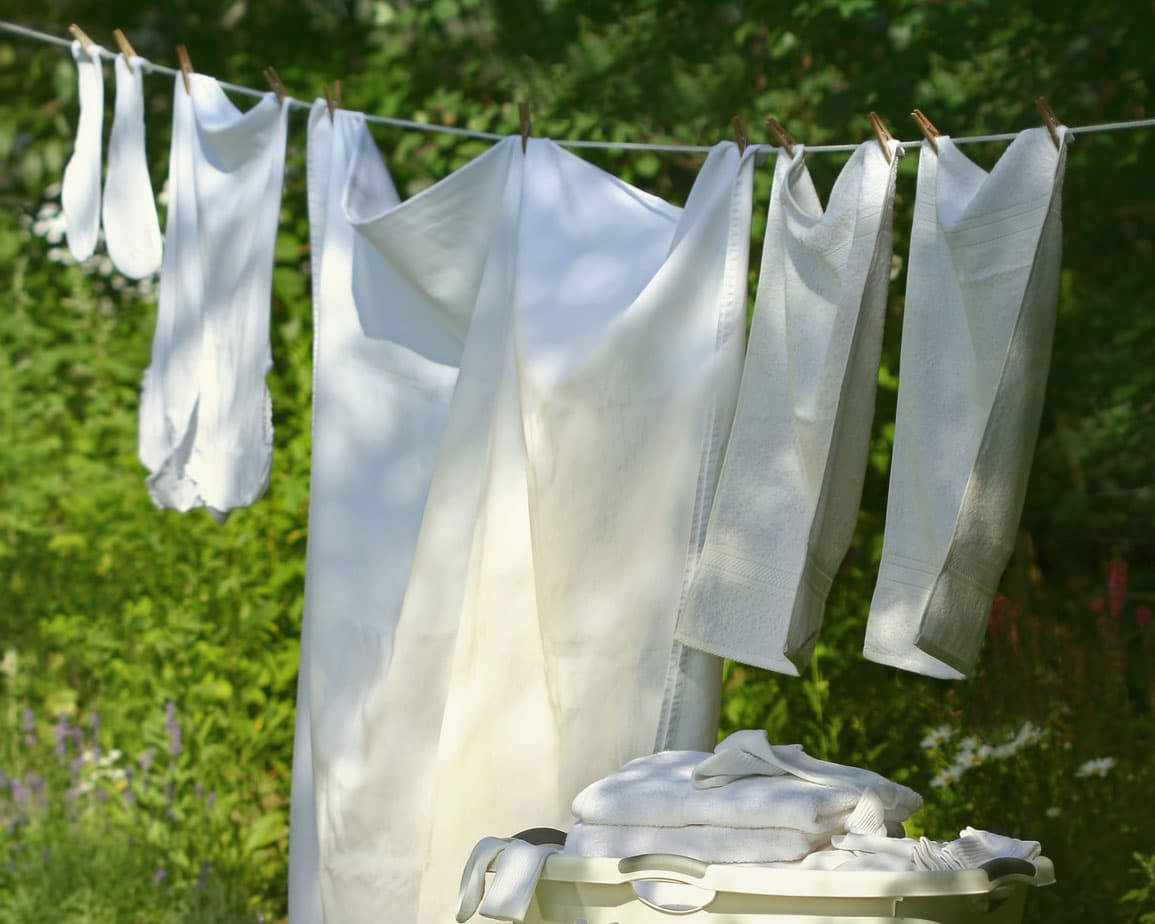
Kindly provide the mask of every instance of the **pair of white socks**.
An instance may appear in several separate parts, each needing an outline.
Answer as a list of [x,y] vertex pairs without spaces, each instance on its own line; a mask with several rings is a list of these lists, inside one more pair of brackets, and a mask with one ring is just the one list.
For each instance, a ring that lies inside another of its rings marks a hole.
[[109,142],[108,168],[101,197],[101,155],[104,99],[101,48],[94,46],[90,52],[75,40],[70,48],[77,65],[80,113],[74,150],[64,172],[61,194],[68,246],[75,260],[87,260],[95,251],[102,222],[109,256],[116,269],[128,278],[142,278],[155,272],[161,265],[162,243],[146,157],[142,71],[145,61],[135,56],[130,63],[122,54],[115,57],[116,93],[114,116]]

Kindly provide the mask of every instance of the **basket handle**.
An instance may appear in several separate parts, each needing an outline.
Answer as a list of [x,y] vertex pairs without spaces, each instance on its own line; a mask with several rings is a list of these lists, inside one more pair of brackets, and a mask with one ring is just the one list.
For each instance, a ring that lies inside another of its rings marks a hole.
[[708,869],[708,864],[694,858],[673,854],[651,853],[624,858],[619,861],[618,868],[619,873],[626,874],[643,873],[661,875],[678,875],[702,880]]
[[1001,857],[984,862],[980,867],[987,875],[991,882],[1009,877],[1024,878],[1033,880],[1037,872],[1035,865],[1026,859],[1010,857]]

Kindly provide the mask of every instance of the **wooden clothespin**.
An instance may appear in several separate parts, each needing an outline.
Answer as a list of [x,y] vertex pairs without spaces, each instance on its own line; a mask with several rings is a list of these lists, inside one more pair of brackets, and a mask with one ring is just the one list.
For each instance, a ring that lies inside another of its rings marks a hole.
[[937,138],[942,134],[919,108],[915,108],[911,114],[934,151],[937,153]]
[[184,82],[186,92],[191,93],[190,77],[194,72],[188,53],[187,48],[181,44],[176,45],[176,51],[180,68]]
[[122,30],[117,28],[113,30],[114,37],[123,56],[130,73],[134,72],[131,59],[137,56],[135,51]]
[[276,95],[279,102],[283,103],[287,95],[287,90],[276,71],[272,66],[266,67],[263,73],[271,88]]
[[731,125],[734,131],[736,141],[740,154],[743,154],[749,143],[749,139],[747,131],[743,121],[737,114],[731,118]]
[[888,165],[892,160],[892,155],[889,147],[889,143],[893,138],[876,112],[870,111],[869,116],[874,132],[886,158]]
[[69,30],[80,43],[87,54],[92,57],[96,48],[95,44],[87,34],[77,25],[74,23],[69,26]]
[[1043,118],[1045,124],[1057,149],[1061,149],[1061,142],[1056,130],[1058,126],[1062,124],[1047,100],[1044,96],[1040,96],[1035,99],[1035,104]]
[[341,108],[341,81],[337,79],[334,83],[334,89],[331,96],[328,84],[323,84],[323,90],[331,120],[332,121],[335,115],[336,110]]
[[766,118],[766,126],[780,147],[784,148],[789,156],[793,157],[794,153],[794,146],[798,143],[783,127],[772,115]]
[[519,114],[520,130],[523,154],[526,153],[532,125],[530,115],[528,103],[520,100],[518,103]]

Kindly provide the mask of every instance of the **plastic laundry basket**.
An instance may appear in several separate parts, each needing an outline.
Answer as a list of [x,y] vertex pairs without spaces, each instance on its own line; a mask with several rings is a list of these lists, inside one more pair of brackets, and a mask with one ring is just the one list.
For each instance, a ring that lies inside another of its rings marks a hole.
[[686,857],[654,853],[625,859],[587,858],[556,854],[547,859],[524,924],[673,924],[674,920],[715,924],[880,924],[897,920],[938,924],[1019,924],[1029,887],[1053,884],[1055,871],[1050,860],[998,859],[970,871],[896,872],[786,870],[734,864],[711,865]]

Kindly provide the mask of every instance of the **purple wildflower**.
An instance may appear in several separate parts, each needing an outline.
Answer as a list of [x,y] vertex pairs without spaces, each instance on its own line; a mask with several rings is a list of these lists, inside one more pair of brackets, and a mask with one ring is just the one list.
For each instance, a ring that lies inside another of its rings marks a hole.
[[182,734],[180,726],[177,720],[175,705],[171,700],[166,703],[166,729],[169,735],[169,754],[174,757],[179,756],[182,752]]
[[29,773],[26,778],[26,782],[29,789],[36,792],[41,792],[45,787],[45,778],[35,773]]
[[149,772],[155,758],[156,750],[154,747],[149,747],[138,757],[138,762],[142,772],[146,774]]
[[27,803],[30,795],[29,791],[22,780],[15,778],[9,780],[9,784],[14,800],[20,805]]
[[57,758],[63,758],[67,752],[67,745],[70,734],[70,728],[65,714],[63,711],[58,714],[58,718],[53,730],[54,731],[55,745],[54,751]]
[[207,886],[208,879],[211,867],[210,862],[206,860],[202,862],[196,885],[197,890],[203,891]]
[[194,787],[194,794],[197,799],[204,797],[204,789],[202,783],[197,782]]
[[121,794],[123,803],[128,807],[133,807],[136,803],[136,799],[135,792],[130,788],[125,788]]
[[211,813],[216,801],[216,795],[215,791],[210,791],[206,798],[206,810]]
[[30,707],[25,707],[23,711],[23,728],[25,732],[31,733],[35,731],[35,715],[33,709]]
[[96,789],[96,796],[98,801],[102,803],[107,802],[108,798],[107,791],[102,787]]
[[43,862],[47,863],[49,860],[51,855],[49,849],[44,849],[41,853],[41,858]]
[[159,885],[166,876],[167,874],[166,870],[162,867],[157,869],[153,877],[153,881],[154,885]]

